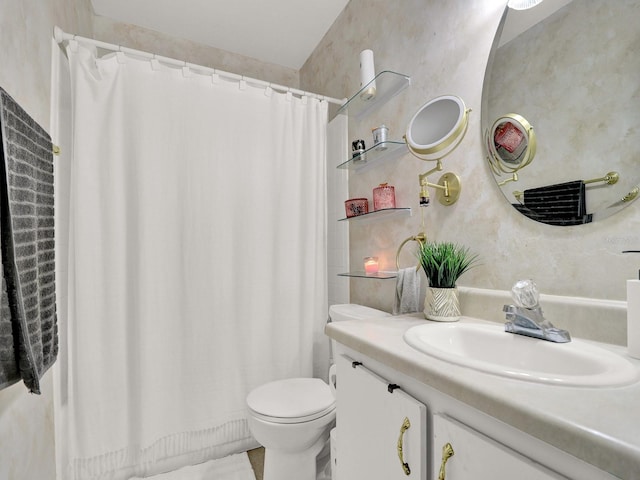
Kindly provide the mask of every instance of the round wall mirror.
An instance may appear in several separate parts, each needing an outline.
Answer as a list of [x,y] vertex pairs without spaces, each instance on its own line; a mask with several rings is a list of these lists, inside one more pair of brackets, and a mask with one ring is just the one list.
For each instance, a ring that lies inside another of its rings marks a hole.
[[[508,202],[529,218],[552,225],[574,225],[594,222],[617,212],[636,201],[640,181],[640,90],[637,79],[640,75],[640,56],[636,46],[640,44],[640,33],[635,16],[628,13],[640,9],[640,0],[611,1],[601,0],[559,0],[552,2],[543,2],[528,10],[516,11],[507,7],[493,45],[485,76],[482,99],[482,128],[488,158],[494,178]],[[504,134],[508,148],[495,140],[496,134]],[[514,112],[523,122],[507,112]]]
[[459,97],[447,95],[438,97],[426,103],[418,110],[409,123],[406,132],[405,139],[410,151],[420,159],[430,161],[438,161],[454,150],[464,136],[468,123],[468,116],[469,112],[466,108],[464,102]]

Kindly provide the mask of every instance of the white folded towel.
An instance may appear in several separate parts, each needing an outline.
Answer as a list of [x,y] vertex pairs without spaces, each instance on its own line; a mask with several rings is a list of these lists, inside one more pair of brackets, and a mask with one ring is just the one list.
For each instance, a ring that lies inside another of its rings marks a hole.
[[419,305],[420,289],[420,281],[419,270],[415,267],[408,267],[410,268],[399,269],[396,282],[396,291],[393,309],[393,315],[398,315],[408,313],[412,313],[420,311]]

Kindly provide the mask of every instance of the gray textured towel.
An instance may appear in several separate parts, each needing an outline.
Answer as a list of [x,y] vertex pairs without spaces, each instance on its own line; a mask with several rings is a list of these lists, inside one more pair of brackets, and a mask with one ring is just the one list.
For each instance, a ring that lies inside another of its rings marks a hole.
[[392,315],[398,315],[417,312],[420,310],[419,304],[420,288],[420,278],[419,274],[420,270],[415,267],[408,267],[398,271],[396,283],[396,292]]
[[16,382],[21,379],[18,369],[13,345],[14,341],[13,336],[13,331],[4,276],[3,269],[0,268],[1,281],[0,302],[0,389],[8,386]]
[[55,298],[54,225],[53,167],[52,144],[49,135],[0,87],[0,198],[2,207],[0,217],[0,243],[2,274],[2,288],[0,298],[0,388],[16,382],[21,378],[32,393],[40,393],[40,377],[54,362],[57,356],[58,346]]

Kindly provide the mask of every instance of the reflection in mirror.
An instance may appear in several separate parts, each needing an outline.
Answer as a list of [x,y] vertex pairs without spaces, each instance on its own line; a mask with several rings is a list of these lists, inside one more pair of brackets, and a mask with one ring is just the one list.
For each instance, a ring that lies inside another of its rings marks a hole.
[[535,133],[528,121],[518,114],[508,114],[498,118],[487,132],[486,143],[489,154],[489,162],[495,175],[500,176],[504,174],[511,176],[497,183],[501,186],[511,181],[518,181],[517,172],[530,164],[535,156],[537,145]]
[[[637,165],[640,154],[640,32],[636,25],[640,9],[640,0],[622,0],[611,2],[604,0],[562,0],[555,2],[544,2],[528,10],[518,11],[507,8],[497,35],[487,69],[483,91],[482,130],[494,177],[508,202],[530,218],[553,225],[572,225],[596,221],[619,211],[637,198],[640,170]],[[517,142],[519,123],[499,119],[505,117],[505,112],[515,112],[535,127],[537,150],[526,165],[517,148],[512,152],[494,140],[502,123],[512,142]],[[547,212],[530,208],[532,199],[537,196],[540,203],[549,202]],[[524,14],[537,17],[535,21],[523,21]],[[569,208],[559,214],[559,202]],[[525,31],[514,28],[517,24],[525,26]],[[509,176],[518,183],[505,181]],[[611,181],[614,172],[617,181]]]

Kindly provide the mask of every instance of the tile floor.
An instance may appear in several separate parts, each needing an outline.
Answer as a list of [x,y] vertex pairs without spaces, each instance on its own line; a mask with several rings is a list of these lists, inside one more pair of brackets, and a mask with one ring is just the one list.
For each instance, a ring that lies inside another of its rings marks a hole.
[[262,480],[263,478],[264,453],[264,448],[263,447],[247,451],[248,456],[256,477],[256,480]]
[[[261,447],[256,449],[247,451],[248,456],[256,477],[256,480],[263,480],[264,451],[264,447]],[[327,463],[325,468],[327,468],[317,477],[326,480],[331,480],[331,468],[330,463]],[[328,457],[325,461],[329,462]],[[326,455],[329,455],[328,451]]]

